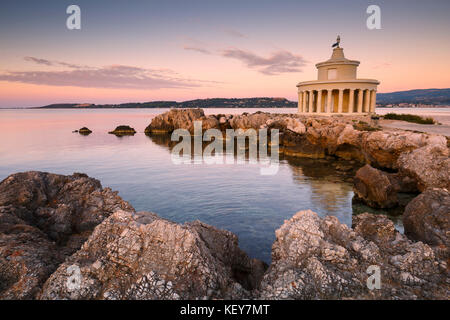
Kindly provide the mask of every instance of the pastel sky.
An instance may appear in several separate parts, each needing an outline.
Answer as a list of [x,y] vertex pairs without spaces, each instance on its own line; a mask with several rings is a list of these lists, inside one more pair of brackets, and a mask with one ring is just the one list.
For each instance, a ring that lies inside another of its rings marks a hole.
[[[0,6],[0,107],[16,107],[39,106],[54,103],[113,103],[170,100],[180,101],[199,98],[274,96],[297,100],[295,87],[298,82],[317,79],[315,63],[328,59],[331,54],[331,45],[339,34],[347,58],[361,61],[357,77],[379,79],[379,92],[427,88],[450,88],[450,0],[417,1],[413,0],[368,1],[362,0],[317,0],[311,1],[289,0],[202,0],[128,1],[72,0],[42,1],[2,0]],[[66,7],[76,3],[81,9],[81,30],[68,30],[66,26]],[[371,3],[381,7],[381,30],[369,30],[366,26],[367,8]]]

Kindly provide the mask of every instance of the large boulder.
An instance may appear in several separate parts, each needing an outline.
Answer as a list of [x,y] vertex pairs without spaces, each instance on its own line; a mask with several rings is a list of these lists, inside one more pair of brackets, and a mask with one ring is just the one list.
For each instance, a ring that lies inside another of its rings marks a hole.
[[12,207],[0,207],[0,299],[33,299],[39,291],[43,283],[58,266],[65,259],[59,247],[53,241],[49,240],[48,236],[36,227],[31,226],[26,222],[18,217],[16,210]]
[[[426,299],[448,299],[450,291],[448,281],[446,260],[439,260],[432,248],[420,242],[413,242],[396,231],[392,222],[385,217],[365,213],[356,217],[354,223],[354,230],[340,223],[336,217],[328,216],[322,219],[314,212],[308,210],[299,212],[281,226],[276,232],[276,239],[272,249],[272,264],[263,279],[258,296],[263,299]],[[367,285],[369,266],[377,268],[381,271],[381,288],[370,290]]]
[[[122,211],[118,211],[111,216],[95,229],[91,236],[79,251],[66,260],[46,282],[40,299],[187,299],[210,298],[243,298],[249,295],[248,289],[253,289],[258,283],[265,269],[264,263],[250,259],[238,248],[236,236],[230,232],[217,229],[199,222],[180,225],[161,218],[152,213],[144,212],[137,213]],[[71,267],[80,269],[79,288],[73,289],[67,285]]]
[[[194,121],[198,121],[206,119],[203,109],[172,109],[169,111],[154,117],[149,125],[145,130],[145,133],[170,133],[176,129],[187,129],[190,133],[194,133]],[[217,124],[219,123],[217,120]]]
[[354,191],[357,198],[362,200],[370,206],[372,207],[387,208],[395,207],[398,203],[397,193],[393,184],[392,184],[388,174],[380,170],[374,168],[367,164],[356,172],[354,179]]
[[429,188],[445,188],[450,189],[450,164],[449,149],[446,144],[446,142],[438,140],[438,143],[430,144],[412,151],[403,153],[399,158],[397,162],[400,172],[415,179],[417,181],[419,190],[423,191]]
[[82,243],[88,238],[94,227],[118,209],[134,210],[131,206],[108,188],[103,189],[99,181],[82,174],[75,174],[71,176],[66,176],[41,172],[26,172],[15,174],[8,177],[0,183],[0,299],[33,299],[43,283],[64,259],[80,248]]
[[403,216],[403,224],[405,229],[405,233],[411,238],[422,241],[431,245],[443,245],[448,249],[450,246],[450,192],[446,189],[430,188],[412,200],[406,207]]
[[355,199],[360,200],[369,206],[377,208],[391,208],[400,204],[397,192],[410,193],[417,193],[417,182],[409,176],[404,176],[398,173],[390,173],[374,168],[367,164],[356,171],[354,179],[354,185],[353,189],[355,194]]
[[234,115],[229,121],[231,127],[236,130],[239,129],[253,129],[257,130],[266,125],[266,123],[271,117],[270,113],[256,112],[257,113],[249,114],[245,113],[241,115]]

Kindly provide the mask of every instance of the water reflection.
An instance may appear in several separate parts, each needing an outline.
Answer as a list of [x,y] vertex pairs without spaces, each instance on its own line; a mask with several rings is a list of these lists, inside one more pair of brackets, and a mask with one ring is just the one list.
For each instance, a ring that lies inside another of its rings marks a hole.
[[[65,174],[83,172],[100,180],[103,185],[119,191],[120,196],[131,203],[138,210],[153,211],[162,217],[181,223],[198,219],[204,222],[237,234],[241,248],[254,257],[270,263],[271,247],[275,238],[274,231],[297,211],[310,209],[323,216],[331,214],[337,216],[341,222],[351,225],[352,213],[356,211],[352,203],[353,196],[351,178],[358,165],[354,163],[324,160],[299,159],[280,156],[277,175],[265,176],[260,174],[262,163],[245,152],[244,163],[205,165],[191,161],[187,164],[173,164],[170,152],[175,144],[168,136],[158,135],[147,137],[142,132],[155,114],[166,110],[16,110],[10,111],[0,111],[0,180],[14,172],[37,170]],[[107,132],[124,122],[139,131],[135,135],[118,138]],[[82,136],[71,131],[85,126],[94,131],[88,136]],[[216,110],[207,110],[212,113],[221,113]]]

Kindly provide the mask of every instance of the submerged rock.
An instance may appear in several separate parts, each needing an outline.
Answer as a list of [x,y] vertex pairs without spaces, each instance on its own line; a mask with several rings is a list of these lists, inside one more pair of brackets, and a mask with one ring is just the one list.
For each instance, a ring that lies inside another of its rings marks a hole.
[[[298,212],[295,216],[285,222],[276,232],[276,240],[272,248],[272,264],[263,278],[259,293],[260,299],[436,299],[449,299],[449,287],[446,261],[438,258],[432,248],[420,242],[413,242],[396,231],[392,222],[385,217],[366,213],[355,217],[353,230],[338,221],[337,217],[329,216],[322,219],[314,212],[308,210]],[[369,266],[378,266],[381,273],[381,288],[371,290],[367,287],[368,271]]]
[[444,245],[447,251],[450,245],[450,192],[446,189],[430,188],[415,198],[406,206],[403,218],[403,223],[405,230],[405,234],[411,238],[422,241],[431,245]]
[[0,183],[0,299],[29,299],[34,298],[43,283],[64,259],[80,248],[82,243],[88,238],[94,227],[118,209],[125,209],[132,210],[131,206],[108,188],[103,189],[99,181],[81,173],[67,176],[34,171],[14,174],[8,177]]
[[86,127],[82,127],[81,129],[73,131],[76,132],[77,132],[82,135],[88,135],[93,132],[88,128]]
[[[253,289],[259,281],[265,269],[262,262],[249,259],[246,254],[239,249],[236,236],[230,232],[217,229],[199,222],[180,225],[161,218],[152,213],[118,211],[97,227],[82,249],[68,259],[47,281],[44,286],[41,299],[171,299],[226,298],[238,299],[248,297],[249,293],[246,289]],[[68,277],[67,270],[71,265],[80,268],[81,281],[79,290],[72,290],[66,285]]]
[[136,133],[135,129],[129,126],[125,125],[119,125],[121,126],[117,126],[116,129],[108,133],[110,134],[114,134],[117,136],[133,135]]

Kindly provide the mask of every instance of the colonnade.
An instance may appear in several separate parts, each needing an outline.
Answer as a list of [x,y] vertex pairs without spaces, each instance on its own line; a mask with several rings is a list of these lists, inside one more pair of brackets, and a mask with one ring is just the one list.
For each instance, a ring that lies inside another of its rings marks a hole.
[[324,89],[322,90],[302,90],[298,92],[298,110],[302,113],[319,113],[331,114],[335,113],[339,114],[364,113],[375,113],[376,97],[376,90],[370,89]]

